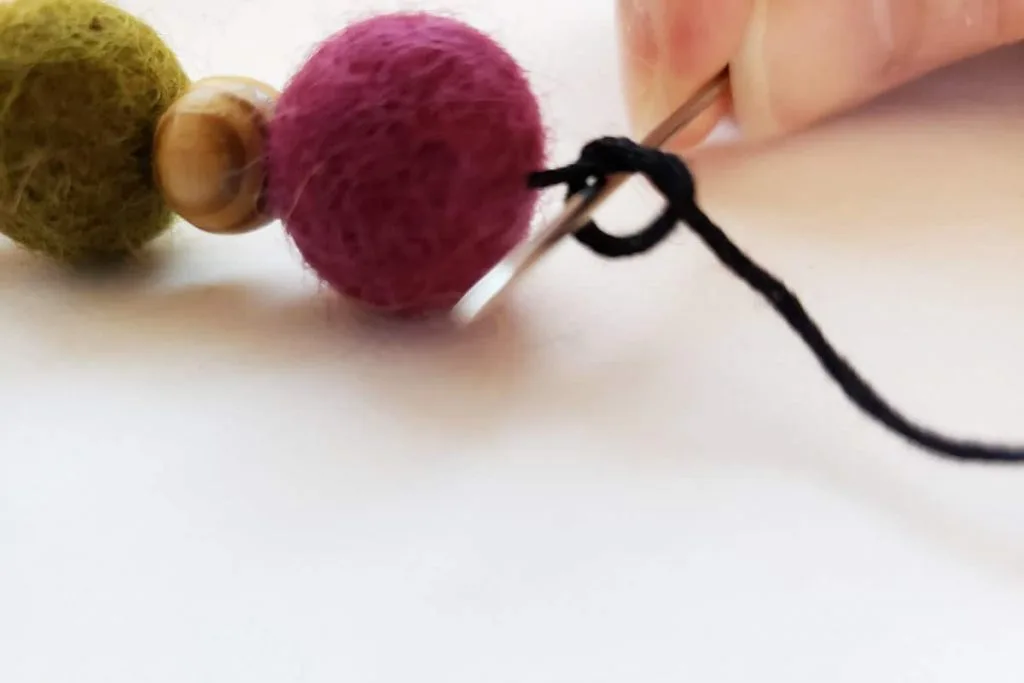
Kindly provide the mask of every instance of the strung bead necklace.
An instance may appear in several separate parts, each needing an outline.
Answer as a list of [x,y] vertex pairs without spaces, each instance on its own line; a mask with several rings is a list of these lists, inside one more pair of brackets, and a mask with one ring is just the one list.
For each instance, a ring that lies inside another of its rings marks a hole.
[[[545,131],[538,103],[521,68],[503,48],[485,34],[454,19],[423,13],[384,14],[343,28],[319,45],[281,91],[248,77],[218,76],[192,82],[154,28],[103,0],[12,0],[0,4],[0,231],[22,247],[69,265],[133,257],[181,218],[201,230],[222,235],[244,234],[279,220],[310,269],[348,300],[386,314],[413,317],[440,312],[470,324],[491,307],[504,290],[562,237],[569,236],[602,258],[642,255],[659,244],[681,224],[690,228],[730,271],[763,296],[817,358],[826,372],[865,414],[916,445],[943,457],[976,462],[1023,462],[1024,449],[954,440],[917,425],[888,404],[839,354],[786,286],[744,254],[696,204],[694,179],[684,161],[657,148],[726,85],[727,73],[711,81],[641,143],[615,137],[595,140],[572,165],[545,171]],[[629,174],[642,173],[668,202],[665,211],[645,229],[624,238],[603,233],[588,217],[597,204]],[[565,183],[569,195],[564,215],[539,233],[528,235],[540,190]]]

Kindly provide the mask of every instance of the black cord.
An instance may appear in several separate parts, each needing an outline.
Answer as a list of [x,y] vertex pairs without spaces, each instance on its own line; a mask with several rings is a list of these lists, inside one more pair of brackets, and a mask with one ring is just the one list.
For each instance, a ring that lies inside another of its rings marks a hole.
[[853,402],[872,418],[914,443],[940,455],[963,461],[1024,462],[1024,447],[1006,447],[952,439],[913,423],[888,404],[831,345],[795,295],[781,282],[746,256],[696,204],[694,179],[687,165],[678,156],[643,146],[624,138],[601,138],[588,144],[575,164],[534,174],[529,178],[531,187],[542,188],[565,183],[570,197],[588,187],[604,185],[611,174],[639,173],[648,179],[668,203],[666,210],[647,227],[632,235],[621,237],[610,235],[590,221],[574,235],[579,242],[601,256],[615,258],[641,254],[658,245],[681,223],[686,224],[730,271],[763,296],[808,346],[824,368]]

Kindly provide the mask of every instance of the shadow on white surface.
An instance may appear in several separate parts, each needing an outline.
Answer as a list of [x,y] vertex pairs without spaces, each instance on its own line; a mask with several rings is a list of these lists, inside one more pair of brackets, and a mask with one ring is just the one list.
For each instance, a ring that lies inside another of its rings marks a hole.
[[[296,372],[313,369],[321,379],[359,388],[361,401],[378,405],[382,414],[406,426],[447,435],[469,432],[486,436],[489,426],[505,420],[511,404],[532,401],[535,407],[552,414],[566,410],[585,412],[589,403],[619,390],[609,371],[596,369],[589,381],[577,373],[571,385],[549,383],[548,364],[536,362],[543,357],[544,332],[523,322],[523,312],[512,306],[470,329],[460,330],[443,319],[397,320],[366,312],[308,278],[298,286],[260,277],[257,264],[249,274],[221,277],[207,263],[195,269],[188,264],[192,246],[186,242],[172,246],[162,242],[132,264],[70,271],[12,247],[0,251],[0,288],[16,327],[25,329],[35,353],[52,353],[63,368],[90,367],[112,362],[122,367],[165,367],[192,358],[271,371],[290,367]],[[295,261],[292,268],[300,274],[303,266]],[[190,275],[180,278],[181,266]]]

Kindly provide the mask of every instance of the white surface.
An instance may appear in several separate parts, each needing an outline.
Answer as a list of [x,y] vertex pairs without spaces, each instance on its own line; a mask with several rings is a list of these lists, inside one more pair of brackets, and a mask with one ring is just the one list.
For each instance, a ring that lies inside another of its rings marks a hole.
[[[512,315],[462,338],[348,320],[315,285],[276,226],[249,237],[219,240],[182,227],[161,243],[157,270],[105,281],[74,280],[4,244],[0,256],[0,677],[4,683],[486,683],[1017,682],[1024,674],[1024,469],[956,467],[912,448],[864,419],[831,385],[781,321],[688,237],[646,259],[607,265],[567,244],[517,291]],[[829,333],[885,394],[914,417],[953,433],[1024,442],[1024,94],[1020,53],[1008,52],[916,87],[865,112],[771,150],[713,154],[697,164],[707,208],[758,258],[788,280]],[[626,132],[615,80],[611,2],[403,2],[453,12],[493,32],[530,68],[557,138],[553,159],[565,162],[590,136]],[[127,4],[164,30],[195,76],[240,72],[281,85],[312,43],[353,17],[398,6],[384,2],[135,0]],[[616,225],[631,226],[657,210],[644,193],[631,192],[605,212]]]

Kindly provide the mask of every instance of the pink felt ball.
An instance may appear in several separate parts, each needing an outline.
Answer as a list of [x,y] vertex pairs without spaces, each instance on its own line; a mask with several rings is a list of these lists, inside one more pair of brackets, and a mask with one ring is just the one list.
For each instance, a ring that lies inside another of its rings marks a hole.
[[399,13],[364,20],[334,34],[320,46],[282,92],[268,134],[268,200],[306,261],[326,283],[347,296],[374,308],[400,314],[418,314],[448,308],[527,233],[535,207],[537,193],[527,187],[528,174],[541,168],[545,157],[545,136],[540,109],[521,67],[493,39],[457,20],[421,13]]

